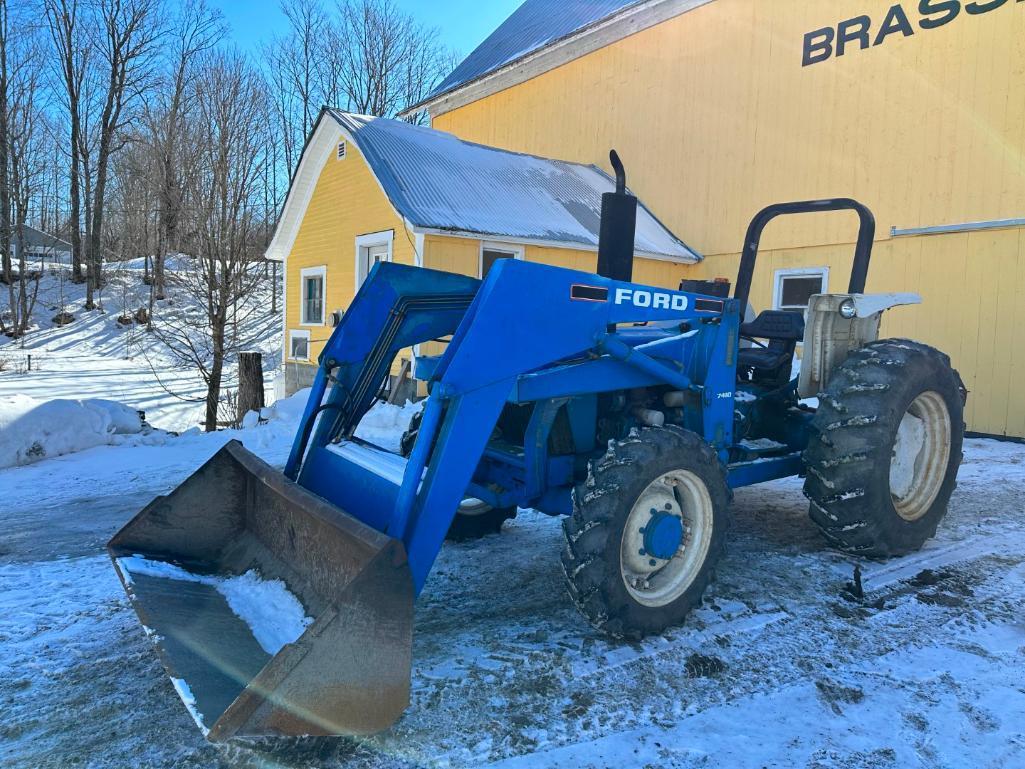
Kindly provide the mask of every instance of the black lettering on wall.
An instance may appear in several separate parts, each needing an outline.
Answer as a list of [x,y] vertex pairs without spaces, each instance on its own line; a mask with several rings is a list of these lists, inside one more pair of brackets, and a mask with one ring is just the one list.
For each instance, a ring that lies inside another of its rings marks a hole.
[[806,66],[829,59],[832,54],[832,45],[834,38],[834,31],[832,27],[820,28],[804,35],[803,61],[802,66]]
[[968,14],[979,15],[989,12],[1005,4],[1007,0],[990,0],[990,2],[971,2],[965,5],[965,10]]
[[[959,15],[961,8],[959,0],[920,0],[919,11],[923,17],[919,23],[922,29],[933,29],[944,25],[952,21]],[[929,18],[937,14],[945,14],[937,18]]]
[[836,50],[836,57],[844,56],[847,43],[857,41],[861,50],[869,47],[869,31],[871,24],[871,19],[866,14],[840,22],[837,27]]
[[905,38],[914,34],[914,30],[903,8],[900,4],[895,4],[889,10],[874,41],[873,45],[877,46],[884,42],[889,35],[900,32]]

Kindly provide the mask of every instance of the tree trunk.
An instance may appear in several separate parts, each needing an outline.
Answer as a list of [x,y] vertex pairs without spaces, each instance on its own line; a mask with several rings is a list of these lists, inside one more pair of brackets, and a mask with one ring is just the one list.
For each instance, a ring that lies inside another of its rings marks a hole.
[[258,352],[240,352],[239,357],[239,387],[237,420],[241,421],[249,411],[258,411],[265,406],[264,376],[262,366],[262,354]]
[[213,346],[211,367],[207,387],[205,421],[204,429],[208,432],[214,432],[217,428],[218,409],[223,371],[224,357],[224,319],[215,319],[211,329]]
[[82,270],[83,262],[81,228],[80,174],[80,163],[78,135],[80,129],[77,108],[73,108],[71,114],[71,161],[69,187],[70,207],[70,240],[72,247],[72,283],[79,283],[83,282]]

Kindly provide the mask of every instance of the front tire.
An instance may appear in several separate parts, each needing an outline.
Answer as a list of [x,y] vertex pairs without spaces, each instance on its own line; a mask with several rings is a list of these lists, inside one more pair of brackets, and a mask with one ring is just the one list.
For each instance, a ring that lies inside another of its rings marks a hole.
[[845,550],[872,557],[892,557],[916,551],[933,535],[947,510],[961,460],[964,430],[963,411],[967,393],[957,371],[951,367],[949,357],[932,347],[908,340],[892,339],[873,342],[851,353],[833,376],[812,422],[812,436],[804,455],[806,470],[805,493],[810,501],[810,516],[831,543]]
[[[588,480],[574,489],[574,512],[563,522],[566,541],[562,559],[569,592],[579,610],[593,626],[616,637],[639,638],[681,623],[690,611],[699,605],[723,550],[727,532],[729,493],[722,468],[714,451],[695,433],[671,426],[644,429],[621,441],[610,441],[606,455],[590,464]],[[668,532],[668,539],[657,540],[658,531]]]

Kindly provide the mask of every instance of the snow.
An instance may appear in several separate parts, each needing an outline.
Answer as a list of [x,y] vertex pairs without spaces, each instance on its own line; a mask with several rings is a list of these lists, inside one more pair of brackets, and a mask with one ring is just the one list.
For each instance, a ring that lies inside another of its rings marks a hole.
[[758,439],[747,439],[740,442],[740,445],[745,449],[752,451],[773,451],[787,448],[786,444],[781,443],[767,438],[760,438]]
[[143,575],[166,579],[196,582],[213,587],[224,596],[231,610],[249,626],[255,639],[268,654],[277,654],[285,645],[295,642],[312,622],[312,618],[306,616],[303,606],[282,580],[265,580],[253,569],[241,575],[228,577],[194,574],[174,564],[148,559],[140,555],[118,558],[122,572],[131,575]]
[[183,703],[197,725],[205,736],[209,733],[209,729],[205,723],[203,714],[198,709],[196,699],[189,686],[183,679],[171,677],[170,680]]
[[402,435],[408,427],[413,416],[422,410],[426,401],[415,403],[408,401],[401,406],[381,402],[377,402],[361,421],[355,433],[356,436],[388,451],[399,453]]
[[114,442],[118,435],[135,435],[143,432],[144,425],[137,411],[115,402],[99,399],[69,400],[57,399],[44,401],[18,394],[0,397],[0,468],[22,465]]
[[[525,509],[497,536],[444,546],[415,609],[411,707],[393,728],[368,738],[206,742],[194,723],[203,721],[185,681],[168,681],[103,549],[110,536],[154,497],[168,492],[232,438],[279,468],[287,457],[308,390],[266,407],[257,426],[211,433],[115,435],[109,442],[0,472],[0,765],[15,767],[255,766],[402,769],[409,766],[484,767],[812,767],[826,769],[1025,766],[1025,468],[1025,445],[969,439],[949,513],[934,538],[919,553],[878,563],[831,550],[809,520],[799,478],[735,490],[729,547],[703,603],[683,626],[636,643],[617,643],[586,626],[566,593],[558,557],[564,546],[560,521]],[[277,627],[259,642],[269,651],[301,632],[305,613],[255,572],[219,582],[233,610],[254,628]],[[393,451],[416,406],[378,404],[356,434]],[[117,392],[121,369],[112,365],[77,373],[91,392],[138,408]],[[77,391],[36,384],[44,372],[0,375],[0,399],[18,393],[14,380],[33,386],[39,398]],[[859,565],[866,596],[859,601],[843,590]],[[168,572],[178,567],[150,562],[133,567]]]

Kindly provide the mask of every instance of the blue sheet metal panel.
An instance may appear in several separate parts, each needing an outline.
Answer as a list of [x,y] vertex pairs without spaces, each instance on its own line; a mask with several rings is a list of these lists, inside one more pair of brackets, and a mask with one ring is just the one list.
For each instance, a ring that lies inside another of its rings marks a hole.
[[[435,372],[456,392],[464,392],[498,380],[536,371],[549,364],[593,349],[606,337],[609,323],[713,319],[724,313],[728,303],[682,292],[614,281],[593,274],[515,260],[500,260],[486,277]],[[601,382],[580,382],[591,391],[602,390]],[[578,289],[582,286],[589,290],[582,294]]]
[[[484,236],[559,242],[597,248],[602,194],[614,190],[614,181],[598,167],[528,155],[464,141],[448,133],[395,120],[356,115],[330,110],[332,117],[351,134],[393,205],[406,220],[420,228],[478,234]],[[635,247],[641,252],[685,259],[701,258],[654,217],[643,205],[639,206]]]
[[436,96],[458,88],[526,55],[601,20],[626,7],[635,4],[638,0],[527,0],[481,44],[472,52],[435,88],[430,96]]
[[342,456],[338,455],[323,447],[314,447],[307,453],[298,481],[303,487],[334,504],[344,512],[383,533],[392,515],[398,490],[397,484]]

